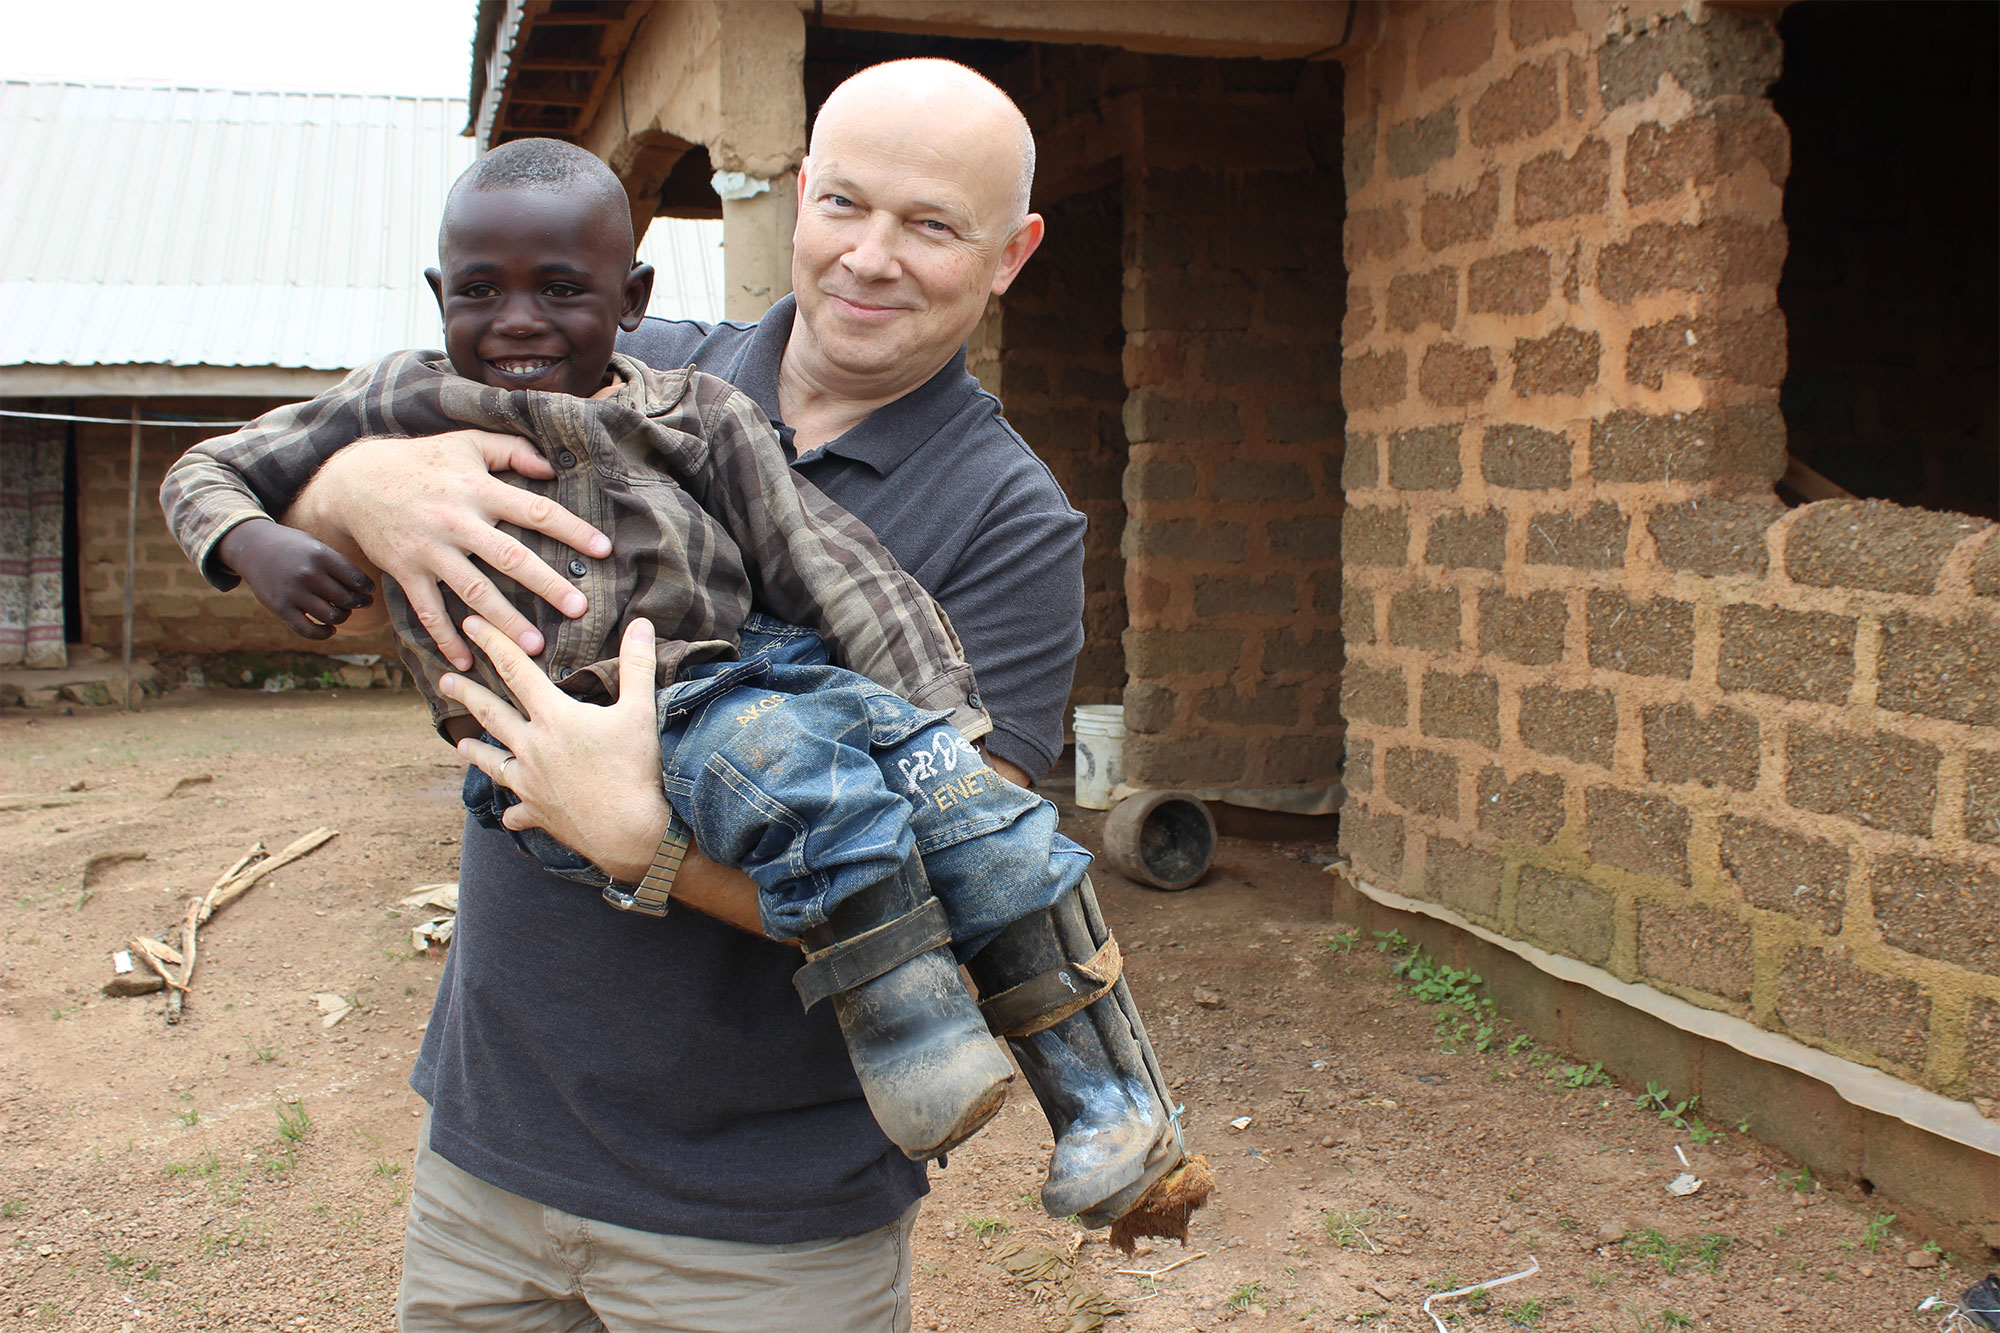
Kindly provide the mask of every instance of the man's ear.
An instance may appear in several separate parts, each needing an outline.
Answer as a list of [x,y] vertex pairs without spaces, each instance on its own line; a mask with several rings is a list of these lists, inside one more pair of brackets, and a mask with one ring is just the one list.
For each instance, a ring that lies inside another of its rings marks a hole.
[[620,328],[630,333],[638,328],[646,314],[655,277],[654,267],[647,264],[635,264],[625,280],[622,307],[619,322]]
[[1041,215],[1030,213],[1002,248],[999,263],[989,290],[995,296],[1004,294],[1025,264],[1042,242],[1044,231],[1044,220]]
[[436,266],[424,269],[424,275],[438,305],[441,318],[444,312],[444,299],[442,287],[442,273]]

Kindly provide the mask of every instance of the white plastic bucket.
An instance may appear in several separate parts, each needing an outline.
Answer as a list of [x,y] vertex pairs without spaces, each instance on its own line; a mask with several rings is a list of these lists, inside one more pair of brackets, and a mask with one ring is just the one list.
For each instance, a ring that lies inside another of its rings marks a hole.
[[1111,793],[1123,780],[1123,744],[1125,733],[1123,709],[1121,705],[1078,705],[1074,714],[1075,760],[1075,802],[1081,807],[1100,810],[1111,808]]

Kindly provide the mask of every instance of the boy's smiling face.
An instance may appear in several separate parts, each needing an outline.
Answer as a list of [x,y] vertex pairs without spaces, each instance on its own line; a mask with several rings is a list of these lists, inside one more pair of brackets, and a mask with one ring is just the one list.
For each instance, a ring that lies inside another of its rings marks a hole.
[[440,241],[440,267],[425,271],[442,311],[447,352],[458,374],[498,388],[540,390],[588,397],[603,386],[618,329],[635,330],[645,313],[654,271],[648,266],[633,267],[629,218],[616,214],[616,205],[585,191],[556,192],[519,188],[461,190],[448,204]]

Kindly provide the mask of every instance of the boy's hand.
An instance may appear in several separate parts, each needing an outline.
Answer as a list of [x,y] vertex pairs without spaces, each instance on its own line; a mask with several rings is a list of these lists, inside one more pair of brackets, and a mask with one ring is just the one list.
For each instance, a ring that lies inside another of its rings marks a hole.
[[373,580],[352,562],[312,536],[261,517],[237,525],[223,537],[216,550],[222,561],[246,581],[260,603],[301,637],[317,640],[328,639],[353,611],[372,605]]
[[447,617],[439,585],[449,586],[473,610],[532,655],[543,651],[542,637],[473,559],[508,577],[573,619],[586,610],[584,595],[519,541],[497,529],[501,521],[543,533],[584,554],[601,558],[611,553],[608,537],[552,501],[497,480],[490,473],[506,469],[545,479],[554,471],[524,440],[470,429],[425,439],[363,440],[340,451],[322,467],[285,515],[287,521],[365,557],[402,588],[416,617],[447,659],[461,671],[472,668],[471,652]]

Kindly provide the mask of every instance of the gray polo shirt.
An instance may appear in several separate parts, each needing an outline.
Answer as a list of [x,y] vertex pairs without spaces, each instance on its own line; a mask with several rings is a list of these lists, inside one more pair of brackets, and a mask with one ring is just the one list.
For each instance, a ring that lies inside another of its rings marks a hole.
[[[960,635],[996,728],[987,747],[1038,779],[1061,750],[1064,710],[1083,634],[1082,541],[1086,520],[1070,505],[1050,472],[1001,415],[1000,405],[966,370],[963,349],[933,378],[795,465],[799,473],[870,526],[891,552],[945,608]],[[692,364],[741,388],[769,416],[789,450],[792,435],[779,410],[777,376],[795,312],[794,298],[786,296],[755,326],[646,319],[639,330],[620,339],[619,350],[662,368]]]
[[[656,919],[618,913],[581,887],[545,874],[504,835],[467,822],[461,865],[460,917],[411,1085],[433,1105],[432,1146],[450,1162],[515,1194],[583,1216],[655,1232],[778,1244],[860,1233],[892,1222],[927,1190],[923,1171],[886,1140],[866,1109],[827,1004],[804,1016],[790,985],[798,951],[732,930],[690,909]],[[1060,748],[1062,704],[1080,640],[1082,518],[966,371],[962,355],[931,381],[797,466],[869,525],[953,617],[996,723],[993,751],[1039,776]],[[755,327],[650,320],[620,348],[660,367],[694,364],[738,383],[775,419],[777,368],[794,310],[788,297]]]

